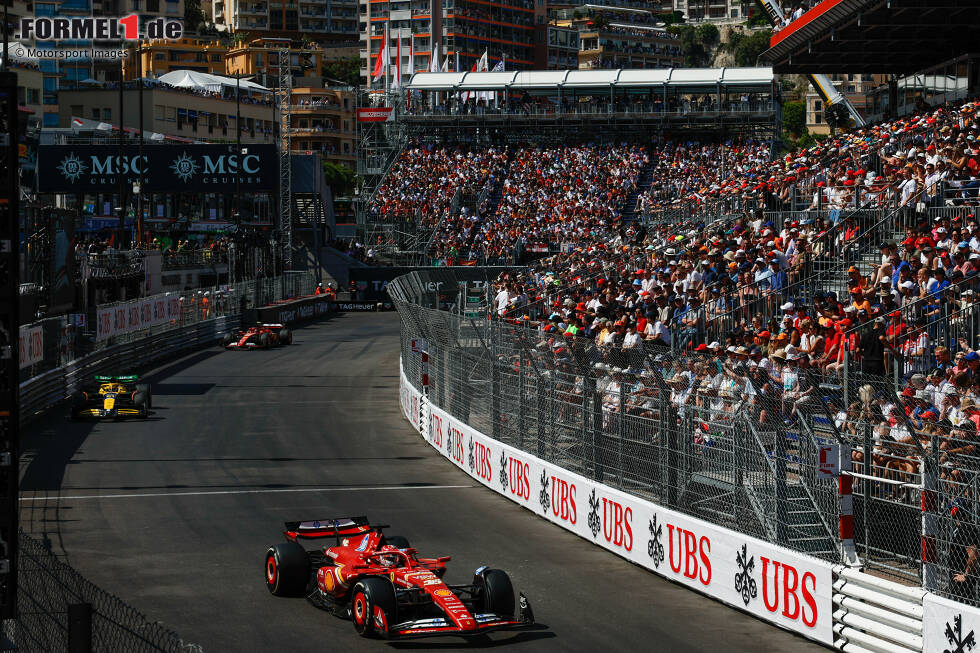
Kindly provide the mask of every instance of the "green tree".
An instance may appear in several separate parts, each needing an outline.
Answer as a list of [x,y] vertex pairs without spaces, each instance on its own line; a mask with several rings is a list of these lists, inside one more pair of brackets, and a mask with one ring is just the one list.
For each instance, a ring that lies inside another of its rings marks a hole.
[[205,26],[206,16],[201,6],[200,0],[185,0],[184,25],[184,31],[197,33],[200,27]]
[[343,59],[324,62],[322,70],[323,77],[328,78],[329,82],[342,85],[355,86],[359,85],[360,67],[360,59],[357,57],[350,57]]
[[348,167],[328,161],[323,161],[322,163],[325,181],[330,188],[334,196],[340,196],[352,194],[357,182],[357,175]]
[[791,135],[795,139],[800,138],[808,134],[806,123],[806,103],[798,100],[797,102],[784,102],[782,115],[784,131]]
[[735,65],[744,67],[757,65],[759,57],[762,53],[769,49],[769,45],[772,33],[770,29],[766,29],[752,33],[740,39],[733,50]]
[[696,35],[699,41],[706,46],[717,44],[720,39],[720,34],[718,28],[714,25],[710,23],[706,23],[696,27]]
[[672,12],[661,16],[662,21],[668,26],[675,24],[679,24],[685,22],[682,12],[678,11],[674,11]]
[[672,25],[667,28],[668,32],[677,35],[682,49],[685,56],[685,65],[688,67],[702,67],[708,64],[709,57],[709,53],[705,45],[701,40],[695,27],[688,25]]

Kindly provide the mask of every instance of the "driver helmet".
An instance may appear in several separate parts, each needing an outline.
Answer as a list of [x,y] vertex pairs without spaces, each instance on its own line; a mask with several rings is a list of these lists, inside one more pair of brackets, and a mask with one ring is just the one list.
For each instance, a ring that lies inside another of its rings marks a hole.
[[[392,567],[397,565],[400,560],[400,556],[396,554],[390,555],[383,555],[379,557],[380,565],[387,567]],[[377,550],[381,553],[389,552],[396,552],[400,549],[391,545],[384,545]]]

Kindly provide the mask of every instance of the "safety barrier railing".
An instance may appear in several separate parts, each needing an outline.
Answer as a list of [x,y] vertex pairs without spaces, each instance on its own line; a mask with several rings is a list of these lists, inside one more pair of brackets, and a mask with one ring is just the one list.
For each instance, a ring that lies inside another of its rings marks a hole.
[[157,324],[143,328],[139,314],[135,324],[127,322],[119,332],[106,336],[93,319],[77,325],[77,316],[53,318],[20,328],[22,336],[37,343],[40,360],[22,367],[20,390],[21,420],[27,420],[63,400],[84,381],[90,380],[93,375],[117,373],[141,367],[185,350],[215,342],[225,333],[238,327],[245,311],[294,297],[312,295],[314,283],[312,273],[301,272],[187,293],[173,293],[98,307],[93,316],[112,314],[115,308],[124,307],[127,320],[132,314],[129,309],[146,309],[146,303],[167,300],[176,305],[174,312]]

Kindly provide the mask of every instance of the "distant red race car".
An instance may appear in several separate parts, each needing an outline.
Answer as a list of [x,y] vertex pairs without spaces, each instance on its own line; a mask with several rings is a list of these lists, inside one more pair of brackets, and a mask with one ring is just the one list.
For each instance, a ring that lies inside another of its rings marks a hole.
[[288,345],[292,343],[292,334],[284,324],[260,324],[255,326],[229,333],[224,336],[223,344],[226,349],[266,349],[273,346]]
[[[357,632],[363,636],[378,636],[391,639],[450,635],[467,637],[478,636],[493,630],[511,630],[526,627],[534,623],[533,612],[525,596],[521,593],[515,611],[515,594],[509,577],[504,571],[482,567],[476,570],[472,584],[448,585],[442,581],[450,557],[420,558],[404,536],[384,536],[383,525],[371,526],[365,516],[286,523],[285,542],[271,546],[265,556],[265,576],[268,590],[275,596],[305,596],[316,606],[352,621]],[[301,545],[301,541],[335,538],[336,545],[308,550]]]

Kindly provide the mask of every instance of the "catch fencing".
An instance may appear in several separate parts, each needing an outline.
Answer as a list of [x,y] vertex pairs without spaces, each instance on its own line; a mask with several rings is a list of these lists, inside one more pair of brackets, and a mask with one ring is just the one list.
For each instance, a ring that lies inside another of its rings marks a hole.
[[19,537],[18,576],[18,619],[4,621],[4,635],[16,645],[16,650],[26,653],[45,653],[74,650],[109,651],[125,651],[129,653],[200,653],[203,649],[197,645],[186,643],[164,624],[150,621],[139,611],[116,596],[98,587],[56,556],[39,541],[22,532]]
[[[819,371],[779,362],[778,376],[735,356],[679,355],[645,341],[633,349],[597,346],[591,338],[568,338],[517,322],[493,319],[466,300],[482,293],[469,282],[458,281],[449,269],[406,274],[387,286],[402,320],[402,363],[407,380],[419,389],[425,385],[432,405],[494,440],[599,483],[699,519],[847,568],[861,567],[965,604],[978,605],[977,571],[968,568],[970,545],[979,546],[977,429],[951,428],[905,418],[910,398],[896,394],[894,379],[855,374],[826,378]],[[446,291],[458,287],[460,296],[447,302]],[[425,366],[413,348],[427,350]],[[448,305],[461,308],[456,313],[437,308]]]

